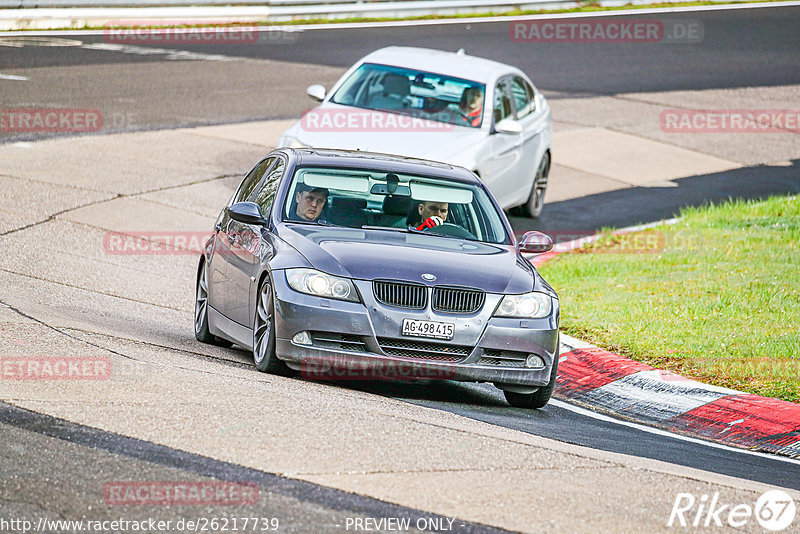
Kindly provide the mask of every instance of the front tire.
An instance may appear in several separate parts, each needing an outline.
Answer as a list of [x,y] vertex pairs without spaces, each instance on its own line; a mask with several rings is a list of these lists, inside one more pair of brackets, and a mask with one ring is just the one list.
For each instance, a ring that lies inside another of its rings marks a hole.
[[273,290],[268,277],[262,283],[259,289],[254,326],[253,357],[256,369],[262,372],[287,376],[292,373],[286,364],[275,355],[276,338],[275,331]]
[[550,165],[550,152],[545,152],[535,175],[528,201],[520,207],[524,215],[533,218],[538,218],[542,213],[544,202],[544,198],[548,181]]
[[196,286],[196,299],[194,321],[195,336],[197,340],[206,343],[226,347],[232,344],[210,333],[208,321],[208,281],[207,264],[205,260],[202,260],[198,274]]
[[519,408],[537,409],[545,406],[551,398],[556,384],[559,359],[558,351],[560,346],[560,337],[559,339],[553,365],[551,371],[549,385],[539,388],[535,393],[525,394],[508,391],[503,391],[505,397],[508,403],[513,406]]

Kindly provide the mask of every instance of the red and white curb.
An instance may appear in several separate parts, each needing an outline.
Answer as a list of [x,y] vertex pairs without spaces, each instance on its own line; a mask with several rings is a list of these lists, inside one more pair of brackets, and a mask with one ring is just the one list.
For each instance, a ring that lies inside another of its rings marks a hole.
[[[704,439],[730,446],[800,458],[800,404],[780,400],[709,385],[629,359],[573,338],[562,333],[557,385],[554,395],[558,398],[602,412],[678,434]],[[556,246],[553,251],[532,259],[532,263],[537,267],[556,255],[577,248],[595,240],[596,235]],[[678,220],[673,220],[623,229],[616,233],[637,231],[666,223],[673,224]]]
[[628,359],[562,334],[562,343],[555,397],[675,433],[697,437],[736,447],[800,458],[800,404],[769,398],[705,384]]

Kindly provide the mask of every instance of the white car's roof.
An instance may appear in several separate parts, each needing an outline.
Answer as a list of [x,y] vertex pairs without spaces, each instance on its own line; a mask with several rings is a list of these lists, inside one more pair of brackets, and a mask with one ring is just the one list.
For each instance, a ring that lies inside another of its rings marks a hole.
[[490,83],[503,75],[521,72],[518,68],[490,60],[464,54],[424,48],[395,46],[391,46],[374,51],[363,58],[361,62],[366,62],[417,69],[423,71],[466,79],[484,83]]

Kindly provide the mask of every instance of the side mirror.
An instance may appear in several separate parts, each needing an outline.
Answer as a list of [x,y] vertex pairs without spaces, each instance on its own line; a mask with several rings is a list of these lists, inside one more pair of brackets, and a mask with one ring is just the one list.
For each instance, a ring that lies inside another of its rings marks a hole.
[[307,95],[313,99],[320,102],[323,101],[326,95],[326,90],[324,86],[317,84],[315,84],[308,87],[306,91]]
[[254,225],[264,225],[268,222],[262,216],[259,205],[252,202],[238,202],[228,208],[228,213],[232,219],[242,223]]
[[552,250],[554,244],[551,238],[546,234],[536,231],[529,231],[524,234],[518,245],[518,248],[521,253],[538,254],[544,253]]
[[519,122],[511,118],[507,118],[495,124],[494,129],[497,133],[506,134],[518,134],[522,133],[522,127]]

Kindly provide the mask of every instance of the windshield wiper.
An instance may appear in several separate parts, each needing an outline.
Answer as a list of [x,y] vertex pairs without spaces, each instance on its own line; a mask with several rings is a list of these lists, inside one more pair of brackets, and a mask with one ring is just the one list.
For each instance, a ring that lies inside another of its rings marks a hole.
[[370,230],[387,230],[399,232],[408,233],[410,229],[404,228],[384,226],[375,226],[365,225],[360,228]]
[[332,227],[339,226],[322,219],[316,221],[296,220],[290,219],[283,222],[295,224],[310,225],[319,226]]
[[466,238],[445,234],[439,233],[435,233],[418,229],[412,226],[408,226],[408,232],[410,233],[421,234],[431,236],[462,240],[466,240]]

